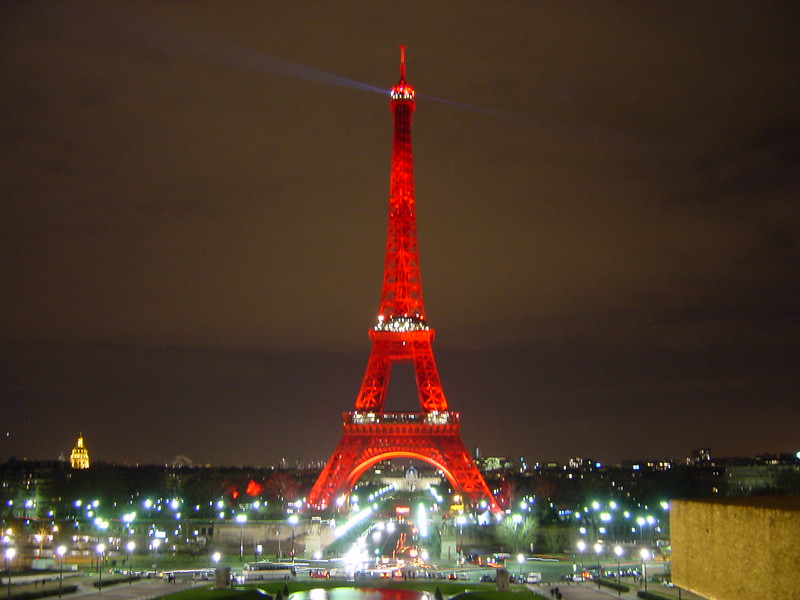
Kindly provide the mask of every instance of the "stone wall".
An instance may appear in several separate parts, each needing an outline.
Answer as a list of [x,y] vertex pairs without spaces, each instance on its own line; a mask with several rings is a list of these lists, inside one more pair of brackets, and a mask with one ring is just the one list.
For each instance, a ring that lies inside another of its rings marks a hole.
[[800,575],[797,568],[800,563],[800,496],[771,497],[695,500],[675,500],[670,503],[670,527],[672,548],[671,565],[673,583],[711,600],[750,600],[763,597],[800,600]]

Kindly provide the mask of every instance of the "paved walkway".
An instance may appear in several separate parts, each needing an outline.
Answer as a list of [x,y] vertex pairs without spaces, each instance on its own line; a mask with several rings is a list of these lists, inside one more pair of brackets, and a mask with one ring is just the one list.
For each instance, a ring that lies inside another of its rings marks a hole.
[[[562,583],[558,585],[563,600],[611,600],[615,598],[625,600],[638,600],[637,591],[642,588],[626,582],[631,588],[630,592],[619,593],[615,590],[588,582],[582,583]],[[707,600],[702,597],[687,591],[664,587],[657,584],[653,588],[652,584],[648,584],[649,589],[662,595],[684,600]],[[550,596],[550,589],[555,586],[551,584],[538,584],[526,586],[530,589],[546,597]]]
[[[129,584],[126,582],[108,586],[98,589],[91,584],[97,581],[96,577],[65,577],[63,581],[63,587],[78,585],[78,589],[74,592],[62,594],[63,600],[80,597],[96,597],[92,600],[149,600],[167,595],[197,585],[210,585],[209,582],[195,582],[190,580],[173,583],[169,583],[162,579],[145,579],[134,581]],[[47,578],[43,585],[41,577],[19,578],[14,578],[10,593],[12,598],[16,594],[28,591],[36,591],[46,588],[53,595],[47,596],[47,600],[57,600],[59,585],[57,575],[55,578]],[[7,590],[2,590],[4,595]]]
[[124,583],[105,587],[100,590],[91,586],[80,586],[77,592],[70,594],[67,598],[90,596],[96,596],[95,600],[146,600],[157,598],[198,585],[205,586],[211,585],[207,582],[197,582],[189,581],[170,583],[162,579],[144,579],[130,584]]

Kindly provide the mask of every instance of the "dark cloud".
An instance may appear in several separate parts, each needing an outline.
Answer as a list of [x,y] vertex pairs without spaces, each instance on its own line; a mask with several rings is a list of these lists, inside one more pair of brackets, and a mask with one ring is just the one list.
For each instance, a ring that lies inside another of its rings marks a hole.
[[[100,458],[147,462],[185,453],[199,462],[267,464],[281,458],[324,458],[338,439],[338,414],[352,406],[369,350],[368,337],[380,293],[392,131],[387,99],[374,92],[396,82],[398,43],[408,45],[408,74],[419,95],[413,123],[422,273],[429,321],[437,330],[436,351],[451,406],[464,413],[464,442],[535,460],[586,454],[605,461],[630,456],[679,455],[706,444],[732,454],[792,450],[798,350],[798,147],[796,62],[800,6],[792,3],[557,4],[445,2],[414,7],[387,2],[225,3],[87,2],[5,2],[0,20],[0,161],[2,332],[6,344],[0,394],[13,413],[0,455],[54,456],[82,430]],[[399,382],[393,397],[404,409],[415,408],[413,384]]]

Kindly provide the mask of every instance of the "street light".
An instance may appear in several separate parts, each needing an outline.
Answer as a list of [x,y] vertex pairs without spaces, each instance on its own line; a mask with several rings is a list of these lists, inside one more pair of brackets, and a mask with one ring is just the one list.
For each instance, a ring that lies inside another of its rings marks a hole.
[[135,547],[135,542],[130,540],[127,544],[129,569],[128,578],[129,576],[129,586],[132,582],[132,557],[133,551]]
[[99,593],[102,593],[102,567],[103,557],[105,549],[105,544],[97,544],[96,550],[98,555],[98,577],[99,575],[98,587]]
[[154,551],[154,556],[153,571],[157,571],[158,548],[159,548],[161,541],[158,537],[152,540],[152,547]]
[[240,548],[239,557],[241,562],[243,556],[243,531],[244,525],[247,520],[247,514],[240,514],[235,517],[236,522],[240,523]]
[[293,564],[295,560],[295,528],[298,523],[299,519],[296,514],[292,514],[289,518],[288,521],[292,528],[292,549],[291,551],[292,559]]
[[640,540],[643,544],[643,533],[644,525],[646,521],[643,517],[637,517],[636,522],[639,527],[640,536]]
[[620,558],[623,552],[622,546],[615,546],[614,551],[617,557],[617,577],[618,595],[621,596],[621,591],[620,586],[621,588],[620,577]]
[[581,571],[583,572],[584,565],[583,564],[583,554],[586,549],[586,542],[583,540],[579,540],[576,544],[576,546],[579,552],[580,558],[580,563]]
[[524,584],[523,577],[523,565],[525,561],[525,556],[521,553],[517,555],[517,560],[519,564],[520,582]]
[[63,557],[66,552],[66,548],[64,545],[60,545],[56,550],[57,555],[59,556],[60,562],[59,587],[59,598],[63,597],[62,596],[63,570]]
[[519,536],[518,529],[519,525],[522,521],[522,516],[518,514],[514,514],[512,517],[512,521],[514,524],[514,537],[515,551],[519,551]]
[[459,526],[459,551],[462,558],[465,556],[463,545],[463,526],[466,521],[466,517],[463,515],[459,515],[456,520],[456,521]]
[[601,553],[604,547],[599,543],[594,544],[594,549],[597,555],[598,565],[598,576],[597,580],[598,584],[598,589],[600,589],[600,581],[604,574],[603,571],[602,564],[600,560]]
[[11,584],[12,562],[16,552],[15,548],[7,548],[5,551],[5,557],[7,566],[8,574],[8,591],[7,595],[10,600],[11,594]]
[[642,548],[640,553],[642,560],[642,573],[644,582],[644,586],[645,596],[647,593],[647,582],[646,563],[650,558],[650,552],[646,549]]

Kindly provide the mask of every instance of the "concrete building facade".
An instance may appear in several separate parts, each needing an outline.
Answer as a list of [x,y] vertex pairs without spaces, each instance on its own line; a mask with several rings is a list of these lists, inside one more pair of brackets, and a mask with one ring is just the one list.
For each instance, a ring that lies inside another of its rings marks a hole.
[[712,600],[749,600],[762,597],[800,600],[800,576],[797,571],[800,560],[800,496],[764,496],[743,498],[696,500],[675,500],[670,503],[671,558],[672,580],[676,585]]

